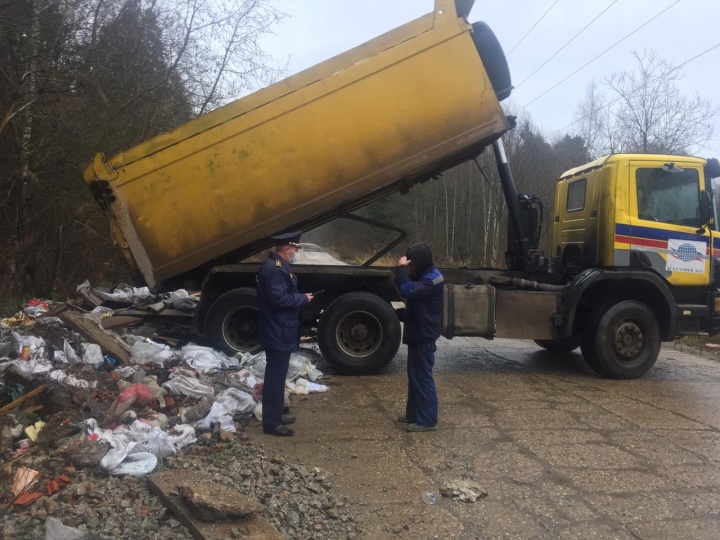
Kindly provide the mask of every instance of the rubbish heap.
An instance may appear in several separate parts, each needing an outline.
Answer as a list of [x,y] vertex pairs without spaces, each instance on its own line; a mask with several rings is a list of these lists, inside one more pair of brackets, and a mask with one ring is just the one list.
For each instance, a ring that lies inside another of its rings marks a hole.
[[[83,299],[63,304],[31,299],[16,315],[0,321],[0,445],[2,474],[11,476],[11,489],[2,496],[6,511],[28,507],[44,496],[49,497],[73,484],[73,475],[83,468],[98,467],[110,476],[143,477],[197,441],[201,433],[225,434],[223,440],[231,439],[238,421],[253,416],[262,419],[262,383],[265,367],[265,352],[239,354],[232,357],[211,348],[187,341],[187,329],[198,297],[181,290],[155,297],[147,290],[122,285],[108,292],[85,283],[77,289]],[[292,354],[287,383],[286,405],[290,394],[325,392],[329,388],[317,382],[323,375],[314,364],[321,358],[313,349],[305,349]],[[70,456],[62,466],[34,467],[27,465],[57,461],[57,456]],[[63,526],[52,521],[54,529]]]

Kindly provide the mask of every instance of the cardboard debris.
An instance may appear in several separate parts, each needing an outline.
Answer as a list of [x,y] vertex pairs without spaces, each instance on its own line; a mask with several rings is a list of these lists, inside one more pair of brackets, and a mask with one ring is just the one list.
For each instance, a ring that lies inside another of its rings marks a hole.
[[16,471],[14,477],[11,491],[16,497],[25,491],[36,482],[39,472],[35,470],[24,467],[19,467]]

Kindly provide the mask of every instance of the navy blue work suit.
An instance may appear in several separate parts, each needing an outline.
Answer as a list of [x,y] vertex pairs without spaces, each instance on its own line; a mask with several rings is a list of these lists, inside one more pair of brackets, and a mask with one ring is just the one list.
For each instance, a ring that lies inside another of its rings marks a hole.
[[257,296],[259,315],[259,332],[260,342],[264,347],[267,361],[263,389],[263,429],[269,431],[281,425],[281,417],[283,409],[285,384],[291,352],[298,350],[301,330],[301,307],[308,303],[308,297],[297,289],[297,279],[290,266],[276,252],[270,252],[257,273]]
[[411,276],[406,269],[401,268],[396,275],[396,284],[401,296],[408,300],[404,324],[403,343],[408,345],[407,373],[408,377],[408,392],[406,408],[406,416],[408,423],[415,423],[421,426],[433,426],[437,425],[438,407],[438,399],[433,374],[437,338],[441,335],[444,278],[434,265],[429,265],[420,276]]

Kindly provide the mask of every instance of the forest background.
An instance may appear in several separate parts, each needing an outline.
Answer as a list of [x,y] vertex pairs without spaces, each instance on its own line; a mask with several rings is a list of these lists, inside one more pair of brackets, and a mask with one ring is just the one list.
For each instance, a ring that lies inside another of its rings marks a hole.
[[[106,287],[130,279],[126,264],[113,244],[108,223],[86,186],[81,173],[98,151],[110,156],[282,78],[286,71],[262,50],[261,39],[283,15],[269,0],[0,0],[0,314],[12,313],[29,298],[66,299],[83,280]],[[517,127],[503,138],[518,192],[536,195],[544,206],[540,248],[548,252],[555,181],[564,171],[611,152],[655,152],[685,154],[698,151],[713,134],[711,120],[719,109],[700,95],[684,95],[676,85],[683,72],[651,51],[638,51],[635,71],[597,75],[576,104],[575,133],[548,138],[511,99],[503,103],[508,115],[518,115]],[[505,263],[507,214],[491,151],[486,152],[401,196],[395,194],[364,209],[358,214],[408,230],[408,243],[423,241],[431,245],[440,266],[500,267]],[[305,240],[316,242],[350,263],[360,263],[393,238],[393,233],[340,219],[307,234]],[[402,245],[376,264],[389,264],[405,251]]]

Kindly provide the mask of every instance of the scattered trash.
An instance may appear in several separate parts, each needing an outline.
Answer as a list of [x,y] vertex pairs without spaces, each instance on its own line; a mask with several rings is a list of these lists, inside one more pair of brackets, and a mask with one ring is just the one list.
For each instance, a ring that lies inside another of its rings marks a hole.
[[24,467],[19,467],[16,471],[13,480],[11,491],[16,497],[25,491],[36,482],[36,480],[39,475],[39,471],[38,471]]
[[436,503],[436,494],[431,492],[423,492],[422,497],[423,502],[427,504],[432,505]]
[[[84,301],[83,308],[32,299],[14,316],[0,321],[0,399],[5,400],[0,409],[2,450],[8,459],[45,459],[54,451],[58,452],[54,463],[66,458],[73,467],[92,468],[99,466],[113,476],[143,476],[155,470],[161,459],[176,456],[182,449],[196,442],[199,431],[223,441],[236,441],[237,422],[252,415],[261,420],[263,379],[266,361],[264,353],[229,356],[212,348],[191,343],[180,347],[181,337],[165,324],[189,324],[199,296],[182,289],[157,296],[145,290],[122,285],[110,290],[93,287],[87,281],[77,289]],[[43,496],[55,498],[71,481],[71,477],[57,470],[16,467],[10,504],[19,507],[29,506]],[[291,353],[284,410],[290,410],[289,393],[301,395],[329,390],[317,381],[323,376],[314,363],[318,354],[307,350]],[[46,521],[46,537],[59,538],[77,531],[58,520]],[[41,452],[30,453],[40,446]]]
[[85,536],[79,529],[72,527],[65,526],[62,521],[54,517],[50,516],[46,519],[45,526],[45,533],[44,540],[72,540],[79,539]]
[[43,492],[32,492],[28,491],[21,494],[13,501],[13,505],[18,506],[29,506],[43,496]]
[[36,422],[36,423],[25,428],[24,432],[30,440],[34,442],[37,440],[39,432],[41,431],[46,424],[41,420]]

